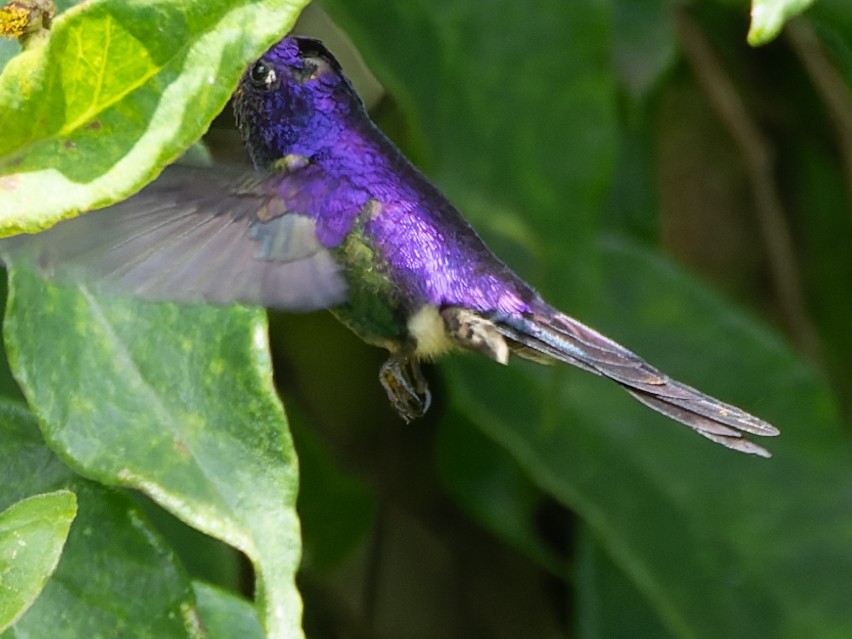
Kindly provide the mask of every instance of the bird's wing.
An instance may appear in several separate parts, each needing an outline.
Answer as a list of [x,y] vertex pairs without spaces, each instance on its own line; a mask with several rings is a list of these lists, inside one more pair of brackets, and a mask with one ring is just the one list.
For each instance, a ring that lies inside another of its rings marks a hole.
[[689,426],[708,439],[738,451],[769,457],[768,451],[744,438],[744,434],[767,436],[777,435],[778,431],[774,426],[734,406],[723,402],[670,378],[627,349],[590,328],[563,314],[555,311],[551,314],[535,314],[529,317],[497,316],[491,318],[497,329],[509,342],[511,348],[517,354],[540,362],[548,360],[566,362],[615,381],[642,403],[667,416]]
[[307,311],[331,306],[345,301],[346,283],[328,247],[317,237],[324,206],[350,207],[352,211],[333,211],[339,220],[358,215],[359,200],[348,191],[344,199],[336,201],[334,192],[348,188],[311,165],[285,174],[268,175],[223,168],[175,166],[169,167],[155,182],[124,202],[59,223],[47,231],[0,240],[0,254],[7,263],[29,266],[58,283],[84,282],[99,291],[164,301],[229,303],[237,302],[295,311]]

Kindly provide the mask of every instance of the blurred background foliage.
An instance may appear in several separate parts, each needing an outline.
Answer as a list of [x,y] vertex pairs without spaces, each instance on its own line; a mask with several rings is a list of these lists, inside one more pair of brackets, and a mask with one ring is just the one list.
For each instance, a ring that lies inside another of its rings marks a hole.
[[[820,2],[764,48],[747,45],[748,12],[744,2],[514,2],[458,3],[324,2],[324,10],[348,36],[384,89],[371,108],[379,123],[447,193],[503,258],[561,308],[625,343],[670,373],[776,422],[783,436],[767,444],[775,456],[767,463],[719,451],[624,398],[618,389],[573,371],[540,369],[515,362],[509,370],[457,356],[431,369],[436,405],[425,420],[401,428],[371,376],[383,355],[362,345],[328,319],[274,316],[273,340],[281,385],[304,470],[301,499],[306,557],[302,577],[308,627],[322,637],[358,621],[362,636],[602,637],[843,636],[852,632],[852,614],[842,602],[852,595],[849,523],[852,488],[848,433],[852,370],[852,259],[852,92],[852,7],[841,1]],[[369,525],[359,518],[347,533],[351,497],[316,494],[304,440],[321,440],[375,514]],[[337,552],[347,537],[353,553],[335,568],[323,556]],[[329,39],[328,30],[303,21],[304,30]],[[333,521],[342,523],[338,542],[325,538]],[[358,63],[343,62],[359,82]]]
[[[498,254],[561,309],[629,346],[668,373],[776,423],[783,434],[765,443],[773,459],[750,458],[719,448],[640,406],[612,385],[577,371],[515,362],[507,369],[458,354],[428,370],[435,403],[425,419],[404,426],[390,409],[376,378],[384,353],[364,345],[326,314],[270,316],[272,361],[300,461],[299,513],[305,554],[297,582],[305,604],[305,631],[309,637],[852,637],[852,474],[848,427],[852,392],[852,90],[852,6],[845,0],[821,0],[765,47],[748,46],[748,5],[738,0],[540,0],[326,1],[305,11],[296,31],[323,38],[360,89],[381,127],[448,194]],[[143,497],[137,498],[193,576],[251,596],[251,570],[238,553],[189,529]],[[242,157],[227,109],[206,138],[219,157]]]

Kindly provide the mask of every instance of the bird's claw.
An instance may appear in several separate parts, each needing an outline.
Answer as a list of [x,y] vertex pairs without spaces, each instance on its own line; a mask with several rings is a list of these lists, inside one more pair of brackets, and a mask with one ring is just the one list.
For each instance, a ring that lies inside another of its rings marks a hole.
[[406,354],[395,354],[384,363],[380,370],[380,381],[386,392],[391,404],[405,422],[409,422],[424,415],[430,406],[431,396],[426,381],[421,372],[418,361]]

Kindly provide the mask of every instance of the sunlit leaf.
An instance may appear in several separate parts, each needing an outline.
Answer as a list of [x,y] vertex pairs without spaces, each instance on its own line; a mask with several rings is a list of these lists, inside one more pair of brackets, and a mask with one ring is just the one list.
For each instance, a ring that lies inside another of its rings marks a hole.
[[281,405],[272,386],[267,347],[265,314],[259,309],[153,304],[125,298],[97,298],[88,291],[53,287],[26,272],[12,272],[5,330],[9,355],[19,381],[43,425],[47,440],[79,471],[102,482],[137,487],[187,523],[242,550],[255,564],[260,612],[270,637],[299,637],[301,602],[293,582],[301,550],[295,507],[298,479],[296,461]]
[[213,117],[223,109],[246,65],[288,30],[307,0],[282,0],[275,2],[175,0],[105,0],[83,3],[61,14],[55,21],[47,44],[20,53],[5,66],[0,81],[0,226],[0,235],[37,230],[79,212],[109,204],[139,189],[204,133]]

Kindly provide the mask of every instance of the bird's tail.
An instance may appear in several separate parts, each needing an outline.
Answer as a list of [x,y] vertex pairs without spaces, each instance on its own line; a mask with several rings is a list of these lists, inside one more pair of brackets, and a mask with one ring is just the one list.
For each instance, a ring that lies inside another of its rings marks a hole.
[[565,362],[615,381],[637,399],[653,409],[692,428],[705,437],[726,447],[746,453],[769,457],[769,453],[763,448],[744,438],[744,434],[775,436],[779,432],[774,426],[738,408],[706,395],[695,389],[670,378],[627,349],[583,324],[554,310],[554,312],[523,317],[509,316],[490,318],[517,355],[540,362]]

